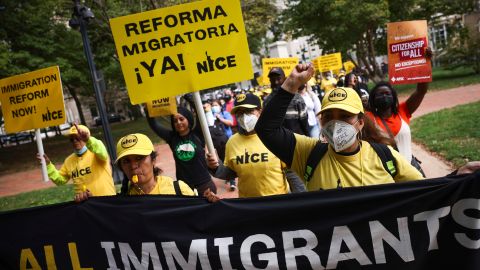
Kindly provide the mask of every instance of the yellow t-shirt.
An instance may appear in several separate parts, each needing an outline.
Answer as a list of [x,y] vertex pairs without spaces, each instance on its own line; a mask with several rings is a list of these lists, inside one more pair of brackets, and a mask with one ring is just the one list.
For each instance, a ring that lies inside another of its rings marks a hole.
[[[102,196],[115,195],[116,191],[113,183],[111,167],[109,163],[109,159],[103,160],[98,157],[88,149],[82,156],[77,156],[76,154],[72,154],[66,158],[66,159],[58,173],[66,179],[72,180],[74,185],[74,192],[76,193],[83,192],[83,185],[95,196]],[[54,166],[51,162],[48,166]],[[61,182],[56,184],[62,184]]]
[[321,89],[325,91],[326,92],[331,90],[335,88],[337,83],[337,80],[333,77],[328,80],[325,78],[324,77],[321,81]]
[[242,135],[237,133],[230,138],[226,145],[225,158],[224,165],[234,171],[238,177],[238,185],[239,197],[254,197],[281,194],[286,194],[288,191],[288,185],[281,168],[281,160],[266,148],[256,134],[248,135]]
[[[175,189],[174,186],[174,181],[172,178],[165,176],[157,176],[156,180],[156,184],[154,188],[150,191],[149,195],[176,195]],[[187,184],[182,181],[179,180],[179,185],[182,195],[190,196],[194,196],[194,192],[192,190]],[[135,187],[131,185],[128,192],[129,195],[141,195],[141,194]]]
[[[396,162],[397,173],[394,179],[384,168],[380,158],[368,142],[362,141],[362,145],[360,151],[355,154],[349,156],[345,156],[335,153],[330,145],[328,150],[315,169],[313,173],[310,181],[306,184],[307,190],[312,191],[342,187],[363,186],[381,184],[423,179],[422,175],[404,158],[396,151],[393,148],[389,147]],[[318,140],[301,135],[295,134],[296,144],[294,155],[291,168],[301,176],[304,176],[307,159]]]

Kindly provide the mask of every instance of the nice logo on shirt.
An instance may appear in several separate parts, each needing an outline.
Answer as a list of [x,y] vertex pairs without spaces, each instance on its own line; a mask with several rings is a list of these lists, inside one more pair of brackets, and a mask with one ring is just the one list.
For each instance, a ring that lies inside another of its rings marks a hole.
[[76,179],[75,178],[89,174],[93,173],[91,172],[91,168],[89,167],[84,168],[80,169],[80,170],[76,168],[74,172],[73,170],[71,174],[72,178],[72,179]]
[[195,155],[195,150],[196,146],[195,145],[192,141],[188,140],[177,145],[175,149],[175,154],[177,158],[183,161],[188,161],[192,159]]
[[268,162],[268,153],[255,153],[251,154],[246,151],[245,150],[245,154],[236,156],[236,164],[244,164],[253,163],[264,162]]

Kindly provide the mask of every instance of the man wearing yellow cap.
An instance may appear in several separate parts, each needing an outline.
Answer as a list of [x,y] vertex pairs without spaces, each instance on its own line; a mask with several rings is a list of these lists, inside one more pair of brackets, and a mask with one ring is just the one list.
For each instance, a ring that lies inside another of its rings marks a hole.
[[66,184],[69,180],[73,181],[76,197],[86,192],[91,196],[102,196],[115,195],[116,193],[113,181],[111,167],[109,163],[109,157],[106,148],[102,142],[90,135],[90,131],[86,126],[74,124],[69,130],[66,136],[68,136],[72,145],[74,152],[66,158],[60,170],[57,170],[46,154],[44,156],[47,166],[48,177],[57,185],[61,185]]

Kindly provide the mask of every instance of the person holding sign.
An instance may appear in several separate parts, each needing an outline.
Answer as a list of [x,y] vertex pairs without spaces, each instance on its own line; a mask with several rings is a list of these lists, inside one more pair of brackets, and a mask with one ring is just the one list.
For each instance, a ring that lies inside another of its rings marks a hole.
[[[65,184],[72,179],[74,186],[75,198],[87,195],[92,196],[106,196],[115,195],[116,191],[113,183],[112,170],[109,161],[109,157],[105,145],[99,140],[90,135],[90,131],[86,126],[74,124],[69,130],[67,134],[75,152],[66,158],[60,170],[58,171],[45,153],[44,156],[47,166],[48,177],[57,185],[61,185]],[[40,159],[40,157],[37,153],[37,158]]]
[[[254,129],[257,120],[261,113],[262,109],[261,99],[257,96],[250,93],[237,95],[235,101],[235,105],[232,110],[237,118],[238,124],[238,132],[229,139],[226,145],[224,164],[220,163],[215,154],[207,154],[208,165],[215,177],[223,179],[234,179],[238,176],[238,189],[240,198],[284,194],[288,192],[288,185],[283,173],[280,159],[267,149],[259,139]],[[208,191],[204,196],[208,198],[210,193]]]
[[[263,143],[284,162],[300,175],[304,175],[304,180],[309,191],[324,189],[371,185],[424,179],[422,175],[401,155],[391,147],[381,144],[361,140],[361,134],[365,124],[364,111],[361,100],[357,93],[352,88],[337,88],[327,93],[322,104],[321,117],[322,131],[329,144],[323,144],[316,139],[296,134],[280,126],[289,103],[298,90],[298,87],[308,81],[314,72],[312,65],[302,64],[297,66],[283,84],[281,90],[265,108],[256,126],[256,130]],[[480,162],[472,162],[460,168],[456,174],[469,173],[480,168]]]
[[[396,146],[399,152],[413,165],[424,174],[417,159],[412,154],[412,148],[411,131],[409,126],[412,115],[418,108],[422,102],[428,90],[428,82],[418,83],[416,89],[405,102],[399,103],[397,93],[391,84],[387,82],[380,82],[372,89],[369,101],[370,112],[365,113],[376,123],[379,128],[388,133],[391,138],[395,140]],[[427,58],[431,58],[432,54],[431,50],[427,48],[425,53]]]
[[208,188],[216,193],[216,187],[208,170],[205,154],[205,143],[199,122],[198,120],[194,129],[194,116],[187,108],[180,106],[177,109],[177,113],[171,116],[171,121],[172,131],[162,126],[153,118],[147,114],[147,120],[150,127],[157,135],[168,143],[173,153],[176,169],[176,176],[177,180],[183,180],[193,189],[197,189],[198,194],[202,194]]

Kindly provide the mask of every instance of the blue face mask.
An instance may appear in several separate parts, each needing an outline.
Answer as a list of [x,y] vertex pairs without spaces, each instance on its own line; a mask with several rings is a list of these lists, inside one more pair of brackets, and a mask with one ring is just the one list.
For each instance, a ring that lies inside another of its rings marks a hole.
[[220,106],[212,106],[212,113],[217,114],[215,113],[220,113],[221,110]]
[[75,150],[75,153],[79,156],[83,155],[88,149],[85,144],[80,150]]

